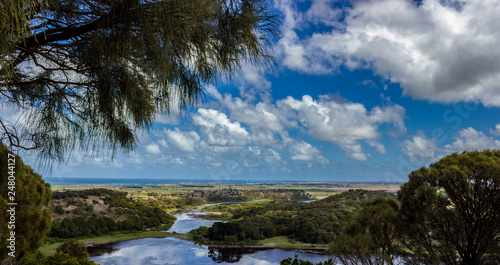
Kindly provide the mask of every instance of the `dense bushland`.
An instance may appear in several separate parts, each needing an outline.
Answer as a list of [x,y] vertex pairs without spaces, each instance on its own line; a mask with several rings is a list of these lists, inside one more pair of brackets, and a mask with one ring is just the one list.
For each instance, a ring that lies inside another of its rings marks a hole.
[[347,224],[357,210],[364,206],[368,200],[380,197],[390,197],[394,195],[380,191],[350,190],[349,191],[320,200],[309,203],[281,200],[259,203],[246,203],[238,205],[219,205],[210,209],[223,212],[228,216],[228,223],[218,223],[209,228],[201,228],[191,233],[198,239],[203,238],[223,244],[235,244],[241,242],[250,243],[257,240],[279,236],[287,236],[292,239],[307,243],[318,243],[323,244],[331,242],[341,231],[343,226]]
[[[53,211],[55,217],[49,234],[51,237],[70,238],[85,236],[98,236],[114,232],[129,231],[135,231],[147,229],[168,229],[174,222],[176,218],[157,207],[149,205],[142,202],[128,197],[126,192],[115,191],[106,189],[92,189],[88,190],[59,192],[53,192]],[[69,207],[74,208],[70,211],[63,209]],[[105,210],[103,211],[97,211],[97,207]],[[66,217],[63,215],[70,215]]]

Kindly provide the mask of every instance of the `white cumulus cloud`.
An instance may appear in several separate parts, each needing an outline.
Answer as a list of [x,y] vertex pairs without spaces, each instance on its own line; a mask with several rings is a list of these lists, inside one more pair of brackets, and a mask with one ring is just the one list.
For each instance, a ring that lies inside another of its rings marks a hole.
[[225,95],[222,102],[229,110],[231,118],[252,127],[262,128],[274,132],[281,132],[287,124],[282,124],[287,121],[282,117],[284,116],[283,111],[277,108],[272,104],[261,102],[254,104],[244,101],[240,98],[234,98],[230,95]]
[[459,132],[458,136],[454,137],[454,141],[450,144],[445,146],[445,149],[449,152],[457,152],[478,150],[491,149],[500,149],[500,141],[495,139],[491,137],[486,136],[483,132],[478,131],[473,128],[469,127],[470,128],[463,129]]
[[492,134],[496,136],[500,136],[500,124],[496,124],[495,128],[496,129],[492,130]]
[[193,131],[185,132],[179,130],[179,128],[175,128],[174,130],[168,130],[170,129],[164,130],[165,134],[169,143],[178,149],[185,152],[192,152],[195,150],[196,144],[200,141],[200,137],[197,133]]
[[421,131],[418,135],[414,135],[407,139],[402,144],[402,150],[404,154],[414,161],[418,161],[422,159],[429,160],[435,160],[440,157],[448,155],[452,153],[460,153],[466,151],[470,151],[490,149],[500,149],[500,140],[487,136],[486,134],[471,127],[458,130],[456,137],[455,135],[452,142],[441,147],[440,147],[435,139],[428,138]]
[[145,152],[150,154],[157,155],[161,153],[160,147],[155,143],[153,142],[148,145],[145,146]]
[[226,146],[239,146],[248,144],[250,140],[249,134],[247,130],[241,126],[240,122],[231,122],[228,118],[226,114],[214,109],[208,109],[200,108],[197,113],[193,115],[193,124],[200,127],[200,132],[208,144]]
[[[323,0],[314,1],[307,12],[299,12],[292,2],[283,1],[280,6],[285,15],[285,20],[283,37],[278,43],[278,54],[284,66],[294,70],[315,74],[331,73],[338,70],[339,65],[344,65],[351,69],[370,68],[377,74],[395,83],[401,84],[404,94],[414,98],[440,102],[478,101],[489,106],[500,106],[500,50],[498,46],[500,42],[500,25],[498,21],[500,6],[496,0],[476,0],[450,1],[428,0],[416,5],[415,1],[392,0],[374,0],[354,2],[353,7],[343,9],[344,14],[341,27],[332,23],[342,13]],[[321,23],[326,26],[334,25],[329,31],[299,37],[298,33],[306,23]],[[321,14],[312,17],[306,14]]]
[[321,154],[319,150],[310,144],[303,141],[299,142],[297,142],[292,145],[291,144],[290,151],[292,153],[291,160],[310,161],[316,160],[319,158],[325,159],[319,154]]
[[405,109],[398,105],[392,105],[384,107],[375,107],[369,111],[360,103],[340,102],[329,97],[325,96],[316,101],[312,97],[306,95],[300,100],[289,97],[277,103],[280,105],[287,106],[296,111],[298,120],[315,139],[330,142],[338,145],[345,151],[347,156],[353,159],[360,160],[365,160],[369,158],[364,152],[359,142],[361,140],[365,141],[381,153],[385,153],[385,147],[376,141],[381,135],[379,131],[379,125],[385,123],[393,124],[399,131],[407,131],[404,125]]
[[411,138],[404,141],[402,150],[404,154],[408,156],[411,160],[416,161],[422,159],[426,159],[430,160],[434,159],[439,148],[435,139],[431,139],[426,137],[423,133],[411,136]]

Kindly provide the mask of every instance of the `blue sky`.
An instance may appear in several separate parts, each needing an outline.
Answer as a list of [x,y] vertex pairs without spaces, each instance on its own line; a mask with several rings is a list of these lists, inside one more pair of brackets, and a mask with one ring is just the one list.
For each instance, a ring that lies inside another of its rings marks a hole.
[[159,115],[151,131],[139,133],[140,144],[133,154],[118,153],[112,162],[105,154],[92,160],[77,152],[65,165],[56,165],[45,178],[61,179],[75,177],[201,179],[223,182],[234,180],[355,181],[406,181],[408,173],[451,153],[467,150],[500,149],[500,26],[498,22],[500,7],[497,1],[473,1],[433,0],[417,2],[400,0],[348,1],[282,1],[275,3],[283,17],[282,34],[275,44],[276,67],[261,70],[247,64],[231,82],[220,82],[206,87],[206,99],[183,114]]

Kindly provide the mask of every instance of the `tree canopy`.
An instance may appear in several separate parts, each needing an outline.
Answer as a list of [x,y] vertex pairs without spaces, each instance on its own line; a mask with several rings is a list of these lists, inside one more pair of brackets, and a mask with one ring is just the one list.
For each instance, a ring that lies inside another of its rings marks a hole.
[[399,205],[397,201],[391,198],[378,198],[366,204],[366,205],[360,210],[349,224],[344,227],[342,233],[328,245],[328,251],[338,260],[343,264],[394,264],[393,261],[400,252],[398,247],[400,236],[400,230],[398,229],[399,213]]
[[[14,260],[20,260],[36,251],[41,244],[43,238],[51,227],[51,213],[45,208],[49,203],[51,196],[50,185],[45,182],[40,175],[36,173],[28,166],[23,163],[20,157],[15,156],[15,165],[13,169],[15,180],[9,180],[14,182],[14,186],[8,184],[10,174],[7,173],[10,171],[8,162],[9,154],[11,154],[10,158],[14,157],[7,149],[4,145],[0,143],[0,212],[1,210],[0,227],[0,260],[5,261]],[[11,242],[7,240],[10,236],[11,231],[15,233],[15,259],[7,255],[11,251],[7,246]],[[11,220],[7,210],[14,206],[15,220]],[[11,206],[6,204],[13,201],[18,205]],[[10,196],[13,196],[14,200],[10,200]],[[14,187],[12,190],[8,187]]]
[[410,173],[408,182],[401,186],[398,196],[399,202],[389,198],[379,198],[366,204],[347,225],[342,228],[342,233],[329,244],[329,250],[337,260],[343,264],[393,264],[402,262],[406,264],[434,264],[479,265],[500,264],[500,150],[493,151],[485,150],[450,155],[429,166]]
[[88,258],[89,254],[86,247],[84,243],[75,239],[72,239],[60,245],[56,250],[56,252],[60,252],[69,254],[69,255],[78,259],[79,260]]
[[58,252],[54,254],[46,257],[42,257],[38,258],[31,257],[22,264],[27,265],[97,265],[95,262],[91,261],[87,258],[82,259],[78,259],[66,253]]
[[112,150],[121,148],[127,151],[135,147],[137,130],[150,127],[159,112],[168,112],[174,108],[186,108],[202,98],[204,85],[215,81],[220,77],[230,78],[246,62],[259,65],[272,63],[271,49],[273,40],[279,32],[279,18],[271,2],[264,0],[242,0],[234,1],[212,0],[123,0],[119,1],[97,0],[51,0],[29,1],[7,0],[2,2],[2,10],[6,15],[0,21],[0,96],[1,104],[14,107],[23,112],[24,121],[19,122],[0,117],[0,140],[11,149],[31,149],[38,152],[39,157],[62,161],[75,148],[88,149],[108,147]]
[[409,181],[401,187],[398,197],[401,203],[401,211],[406,234],[403,240],[406,246],[414,252],[413,259],[426,264],[498,264],[500,257],[500,151],[476,151],[450,155],[431,165],[412,172],[409,177]]

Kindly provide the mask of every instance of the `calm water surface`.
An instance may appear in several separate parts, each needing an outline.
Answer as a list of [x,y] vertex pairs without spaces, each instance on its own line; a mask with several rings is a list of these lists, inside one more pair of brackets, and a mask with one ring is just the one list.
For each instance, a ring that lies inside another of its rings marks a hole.
[[208,220],[196,218],[198,216],[208,214],[203,211],[193,210],[189,210],[191,211],[186,211],[180,212],[174,215],[177,219],[174,224],[167,232],[175,232],[185,234],[194,229],[204,226],[210,227],[216,222],[221,222],[219,221]]
[[[148,238],[121,242],[93,247],[89,247],[90,259],[101,265],[150,265],[157,264],[168,265],[226,264],[268,265],[275,264],[279,264],[281,260],[290,257],[294,257],[297,253],[301,259],[305,259],[315,262],[325,261],[329,258],[324,255],[276,249],[223,248],[217,248],[200,245],[181,239],[170,237],[164,238]],[[201,226],[211,226],[215,221],[203,220],[195,216],[204,212],[195,211],[176,214],[177,220],[168,232],[186,233]]]
[[149,238],[120,242],[103,246],[99,250],[89,249],[91,253],[90,259],[102,265],[132,265],[167,264],[172,265],[209,264],[241,264],[264,265],[279,264],[281,260],[298,254],[300,259],[307,259],[314,262],[325,261],[328,257],[324,255],[276,249],[255,250],[239,248],[235,249],[221,249],[195,244],[191,242],[171,237],[165,238]]

